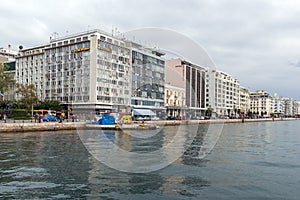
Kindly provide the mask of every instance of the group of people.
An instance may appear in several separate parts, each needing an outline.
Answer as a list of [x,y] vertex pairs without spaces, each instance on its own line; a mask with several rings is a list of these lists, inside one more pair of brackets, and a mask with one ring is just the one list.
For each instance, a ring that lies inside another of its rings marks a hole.
[[35,122],[36,124],[37,120],[40,124],[43,120],[43,116],[38,114],[37,112],[34,116]]
[[3,122],[6,123],[7,117],[7,115],[5,114],[0,114],[0,120],[1,120],[5,121]]

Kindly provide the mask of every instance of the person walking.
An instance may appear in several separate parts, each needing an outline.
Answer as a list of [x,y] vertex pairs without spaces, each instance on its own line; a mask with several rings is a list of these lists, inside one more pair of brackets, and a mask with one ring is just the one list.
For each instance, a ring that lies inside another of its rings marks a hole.
[[6,123],[7,115],[5,114],[4,113],[3,118],[4,123]]

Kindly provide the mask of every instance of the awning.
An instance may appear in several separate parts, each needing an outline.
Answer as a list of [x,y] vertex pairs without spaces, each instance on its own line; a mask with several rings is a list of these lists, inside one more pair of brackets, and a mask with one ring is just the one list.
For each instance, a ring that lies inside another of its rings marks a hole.
[[156,114],[152,111],[148,109],[133,109],[133,115],[149,116],[155,116]]

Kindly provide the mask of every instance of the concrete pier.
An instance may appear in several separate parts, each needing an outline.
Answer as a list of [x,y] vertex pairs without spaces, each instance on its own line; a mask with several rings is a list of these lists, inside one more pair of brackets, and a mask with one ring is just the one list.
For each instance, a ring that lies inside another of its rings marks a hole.
[[[27,132],[38,131],[36,132],[45,131],[72,130],[90,128],[90,127],[86,125],[86,122],[65,122],[61,123],[55,122],[33,123],[29,122],[7,123],[0,122],[0,133],[7,133],[12,132],[10,133],[21,132]],[[239,123],[262,122],[272,122],[292,120],[297,120],[297,118],[263,118],[259,119],[226,119],[204,120],[176,120],[154,121],[146,121],[144,125],[169,126],[189,125],[196,124],[210,124],[233,123]],[[97,128],[102,129],[118,130],[120,129],[118,126],[114,125],[107,127],[109,125],[93,125],[92,124],[93,128],[99,127]],[[140,121],[135,123],[141,123]]]

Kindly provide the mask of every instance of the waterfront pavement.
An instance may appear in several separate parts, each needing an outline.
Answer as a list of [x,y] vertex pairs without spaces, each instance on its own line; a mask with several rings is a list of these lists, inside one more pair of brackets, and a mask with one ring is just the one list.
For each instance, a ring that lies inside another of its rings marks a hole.
[[[87,123],[82,121],[76,122],[71,122],[65,121],[61,123],[57,122],[46,122],[38,123],[33,120],[16,120],[8,119],[5,124],[3,120],[0,123],[0,133],[7,132],[16,132],[39,131],[47,131],[70,130],[74,130],[80,128],[85,128]],[[227,123],[237,123],[260,122],[265,122],[293,120],[296,120],[296,118],[274,118],[276,119],[268,118],[262,118],[258,119],[226,119],[204,120],[177,120],[155,121],[146,121],[145,124],[155,125],[160,126],[176,126],[180,125],[201,124]],[[115,125],[112,125],[112,129],[114,129]],[[102,125],[99,125],[100,130]],[[143,123],[141,122],[135,122],[138,123]]]

